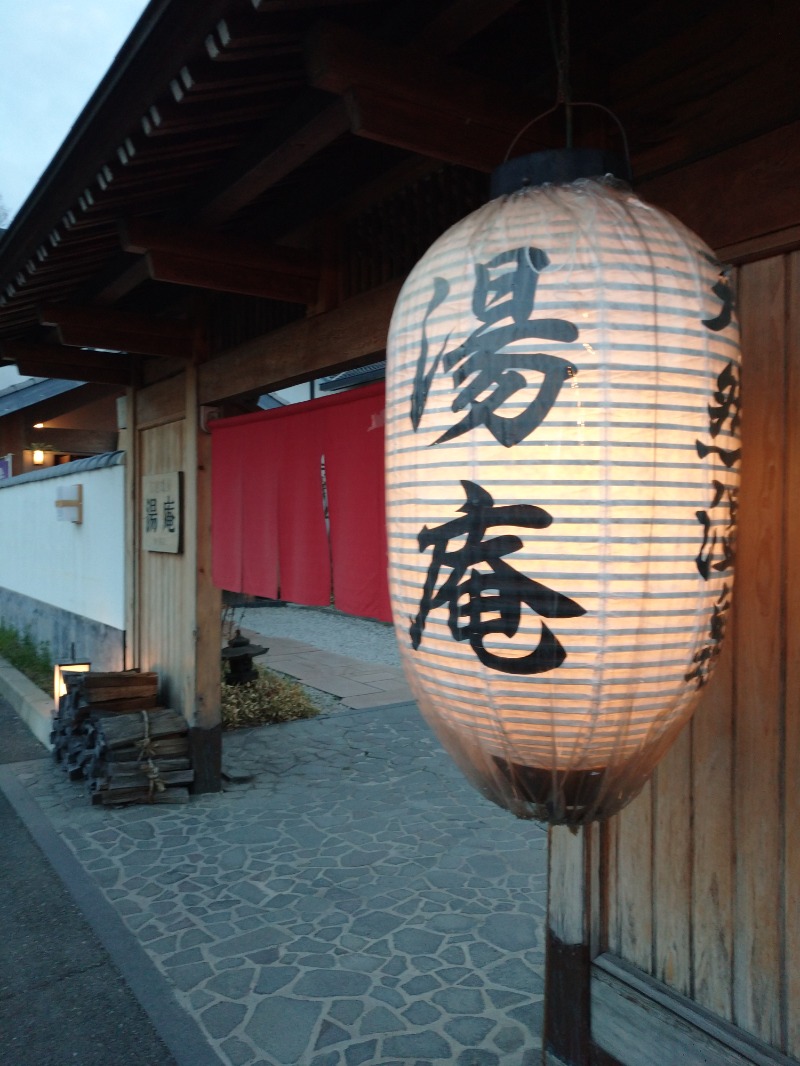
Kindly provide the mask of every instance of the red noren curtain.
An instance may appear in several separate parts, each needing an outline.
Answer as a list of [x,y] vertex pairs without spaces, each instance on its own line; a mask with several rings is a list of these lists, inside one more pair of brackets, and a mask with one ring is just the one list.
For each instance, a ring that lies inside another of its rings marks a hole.
[[[213,578],[218,587],[310,605],[333,604],[344,612],[389,621],[383,470],[383,382],[340,394],[277,410],[212,422],[212,502]],[[329,514],[326,521],[323,491],[323,465]]]

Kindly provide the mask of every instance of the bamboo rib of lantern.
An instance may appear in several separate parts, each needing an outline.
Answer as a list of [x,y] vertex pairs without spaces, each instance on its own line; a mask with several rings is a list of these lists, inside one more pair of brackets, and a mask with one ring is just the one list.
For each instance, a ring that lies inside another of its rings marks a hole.
[[394,309],[387,354],[387,508],[391,599],[403,663],[421,710],[468,778],[488,797],[522,816],[575,825],[613,814],[635,796],[691,714],[718,656],[731,603],[739,464],[739,346],[733,294],[727,274],[698,236],[598,171],[594,153],[572,153],[588,176],[529,184],[498,196],[441,236],[410,274]]

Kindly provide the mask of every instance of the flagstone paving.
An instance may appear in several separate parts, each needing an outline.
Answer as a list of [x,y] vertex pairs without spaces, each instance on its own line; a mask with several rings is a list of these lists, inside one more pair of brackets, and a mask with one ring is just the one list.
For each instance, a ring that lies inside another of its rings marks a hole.
[[411,703],[371,710],[344,710],[318,719],[225,734],[225,767],[232,779],[223,794],[195,797],[188,806],[91,808],[80,783],[70,782],[57,767],[42,762],[16,764],[17,776],[173,988],[180,1004],[195,1017],[222,1062],[238,1066],[255,1063],[325,1066],[456,1064],[460,1066],[531,1066],[539,1061],[546,889],[546,832],[534,824],[519,822],[483,799],[463,781]]
[[[258,661],[264,666],[288,675],[308,686],[341,697],[341,707],[356,709],[389,705],[412,700],[412,694],[400,666],[359,662],[340,654],[322,651],[297,640],[265,634],[262,620],[262,631],[242,629],[242,633],[254,642],[263,641],[269,645],[267,653]],[[274,617],[267,615],[267,623]]]

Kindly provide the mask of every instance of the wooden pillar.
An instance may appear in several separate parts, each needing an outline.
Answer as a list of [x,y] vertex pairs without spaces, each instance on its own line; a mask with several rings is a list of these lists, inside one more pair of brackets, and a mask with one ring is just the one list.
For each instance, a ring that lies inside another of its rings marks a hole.
[[543,1048],[543,1063],[547,1066],[591,1066],[590,998],[591,930],[591,844],[595,830],[581,829],[574,833],[569,827],[557,826],[549,830],[548,897]]
[[136,390],[128,387],[125,398],[125,425],[120,434],[120,445],[125,451],[124,529],[125,569],[124,577],[125,621],[124,669],[131,670],[139,664],[139,553],[140,549],[137,502],[138,498],[137,490],[139,465],[139,437],[136,419]]
[[220,708],[221,692],[221,594],[213,585],[211,578],[211,437],[200,427],[199,417],[197,364],[193,364],[186,369],[184,512],[185,545],[189,607],[188,616],[192,621],[190,656],[191,668],[185,700],[185,712],[190,726],[190,741],[195,780],[194,793],[219,791],[221,787],[221,765],[222,733]]
[[[221,595],[211,582],[211,535],[210,436],[200,429],[197,396],[197,366],[192,362],[181,375],[129,395],[128,422],[126,556],[127,635],[126,666],[159,672],[163,698],[183,714],[188,723],[196,793],[218,791],[221,786],[221,717],[220,713],[221,637]],[[182,551],[177,554],[143,553],[142,536],[142,485],[144,475],[177,471],[183,474]]]

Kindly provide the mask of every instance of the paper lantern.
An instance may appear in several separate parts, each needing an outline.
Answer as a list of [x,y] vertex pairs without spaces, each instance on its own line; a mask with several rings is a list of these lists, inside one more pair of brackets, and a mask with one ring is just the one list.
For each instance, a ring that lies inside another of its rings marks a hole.
[[583,178],[563,184],[548,182],[499,196],[446,232],[411,271],[394,309],[387,354],[386,446],[390,592],[404,667],[422,712],[469,779],[488,797],[522,817],[575,825],[614,814],[636,795],[695,707],[716,662],[731,604],[739,459],[739,347],[732,289],[726,271],[697,236],[611,178]]

